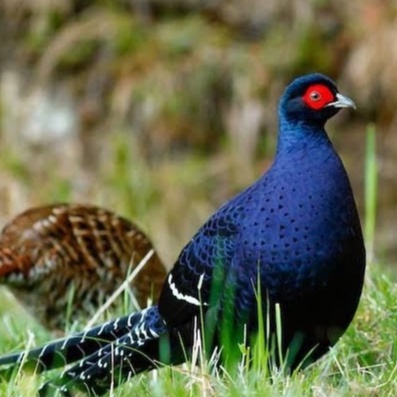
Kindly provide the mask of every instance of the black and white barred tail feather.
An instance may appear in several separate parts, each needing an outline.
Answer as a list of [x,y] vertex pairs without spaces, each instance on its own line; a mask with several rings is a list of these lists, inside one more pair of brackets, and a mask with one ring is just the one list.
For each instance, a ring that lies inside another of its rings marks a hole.
[[[140,312],[115,319],[93,328],[53,342],[32,350],[3,356],[0,357],[0,365],[24,363],[26,365],[34,365],[37,371],[42,371],[57,368],[89,356],[103,347],[137,329],[136,333],[142,326],[143,319],[152,318],[157,309],[156,307],[151,307]],[[141,331],[144,332],[144,327]]]
[[40,390],[40,396],[51,396],[57,390],[65,395],[70,395],[70,390],[79,389],[91,395],[100,395],[108,392],[110,384],[118,385],[137,373],[154,368],[161,355],[160,337],[167,332],[167,327],[155,306],[139,313],[139,319],[135,315],[134,325],[129,332],[109,343],[104,345],[79,363],[66,370],[59,378],[45,384]]

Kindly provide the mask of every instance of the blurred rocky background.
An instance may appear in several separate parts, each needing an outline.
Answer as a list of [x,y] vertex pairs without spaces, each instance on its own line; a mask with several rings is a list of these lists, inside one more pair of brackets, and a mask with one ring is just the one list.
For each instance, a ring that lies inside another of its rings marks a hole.
[[274,148],[277,129],[276,110],[278,98],[286,84],[297,75],[314,71],[326,73],[337,80],[340,90],[355,100],[358,109],[355,113],[343,112],[327,127],[351,175],[359,206],[363,210],[363,178],[366,130],[371,123],[375,124],[378,149],[379,181],[377,253],[393,263],[397,256],[397,2],[390,0],[352,0],[348,2],[317,0],[121,0],[117,1],[57,0],[0,0],[0,225],[29,206],[56,201],[74,201],[100,204],[134,219],[152,238],[165,261],[171,266],[179,251],[198,227],[218,205],[248,184],[269,166]]

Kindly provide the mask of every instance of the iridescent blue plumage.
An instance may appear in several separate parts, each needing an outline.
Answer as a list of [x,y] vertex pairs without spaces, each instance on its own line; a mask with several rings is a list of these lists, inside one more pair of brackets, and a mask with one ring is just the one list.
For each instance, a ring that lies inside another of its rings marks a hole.
[[[114,337],[113,342],[105,341],[99,349],[64,374],[56,384],[66,384],[65,390],[76,386],[91,393],[103,393],[109,389],[117,371],[122,381],[134,374],[153,367],[149,360],[176,364],[182,362],[193,345],[195,323],[203,317],[209,351],[218,346],[223,347],[222,358],[227,361],[239,352],[238,343],[242,343],[245,335],[255,334],[258,326],[258,298],[271,333],[275,331],[274,309],[277,303],[280,309],[282,324],[282,351],[287,367],[293,369],[300,365],[304,366],[320,357],[338,340],[353,318],[361,293],[365,267],[365,252],[359,219],[347,174],[324,129],[324,123],[342,107],[353,107],[353,102],[339,94],[333,82],[324,76],[313,74],[296,79],[286,90],[280,102],[279,111],[280,126],[277,153],[272,167],[256,182],[220,208],[202,227],[183,250],[163,287],[158,305],[145,313],[133,315],[136,321]],[[58,350],[50,345],[45,352],[49,357]],[[167,354],[161,353],[164,340],[169,344]],[[109,371],[103,362],[113,362],[114,371]],[[67,348],[78,350],[80,346],[76,343]],[[0,358],[0,364],[11,361]],[[127,349],[132,349],[135,353],[127,354]],[[33,361],[37,357],[27,354]]]

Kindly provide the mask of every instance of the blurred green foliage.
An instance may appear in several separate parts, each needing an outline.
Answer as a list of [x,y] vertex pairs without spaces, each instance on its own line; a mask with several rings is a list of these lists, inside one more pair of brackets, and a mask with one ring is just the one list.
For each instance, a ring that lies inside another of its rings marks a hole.
[[[49,201],[93,201],[132,216],[151,234],[169,260],[173,260],[180,247],[214,208],[250,182],[269,165],[274,148],[277,128],[277,100],[286,84],[297,74],[320,71],[340,80],[347,93],[355,99],[359,108],[357,116],[344,115],[342,134],[333,120],[333,139],[348,167],[361,207],[362,199],[362,168],[348,165],[362,164],[363,152],[362,136],[368,121],[376,123],[378,137],[386,137],[388,125],[394,125],[390,112],[397,100],[388,96],[383,74],[369,68],[373,59],[380,63],[391,54],[380,43],[387,42],[387,31],[394,23],[396,14],[394,2],[354,0],[343,6],[336,0],[303,2],[247,0],[243,6],[238,1],[160,0],[103,1],[63,0],[37,2],[4,0],[0,5],[0,28],[2,36],[0,59],[4,83],[1,91],[0,166],[4,175],[4,191],[12,182],[14,191],[2,194],[0,189],[1,217],[6,218],[27,206]],[[55,120],[36,113],[45,99],[50,105],[46,113],[56,113],[71,108],[73,122],[67,131],[53,138],[50,130]],[[382,167],[379,186],[380,224],[384,208],[390,209],[394,202],[389,192],[383,193],[386,171]],[[389,190],[397,192],[397,182],[388,179]],[[388,146],[392,159],[397,144],[392,141]],[[38,128],[35,123],[40,116],[43,120]],[[179,216],[180,208],[184,208],[185,216]],[[57,94],[61,97],[60,103],[53,99]]]

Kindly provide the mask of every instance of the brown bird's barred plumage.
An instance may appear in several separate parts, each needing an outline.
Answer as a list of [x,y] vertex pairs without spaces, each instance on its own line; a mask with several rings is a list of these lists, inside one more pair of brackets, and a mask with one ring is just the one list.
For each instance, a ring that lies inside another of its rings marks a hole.
[[[16,217],[3,228],[0,237],[0,283],[6,284],[17,298],[43,325],[52,330],[63,330],[65,326],[66,308],[70,298],[70,288],[74,288],[71,312],[71,320],[91,315],[122,283],[130,272],[134,269],[153,247],[146,235],[131,222],[105,209],[87,205],[56,204],[29,209]],[[156,301],[166,274],[165,268],[155,251],[147,263],[132,281],[132,290],[138,302],[142,307],[146,306],[149,298]]]

